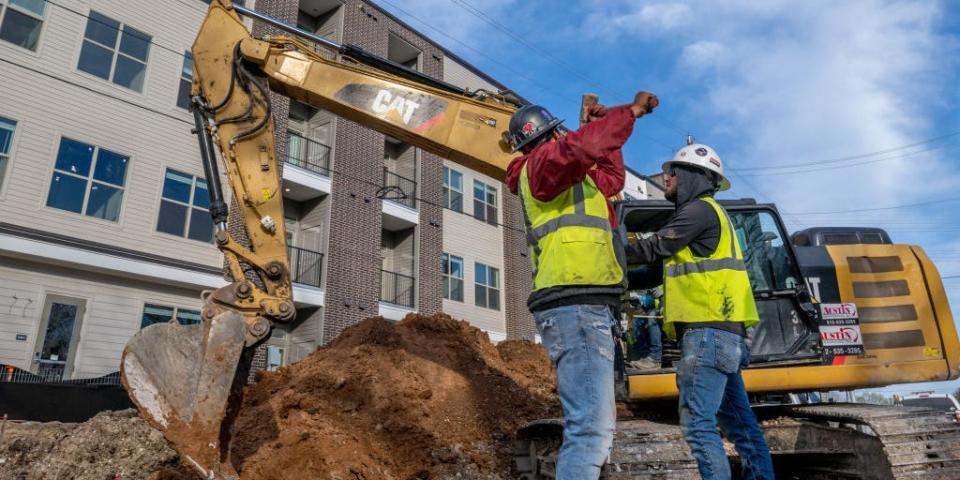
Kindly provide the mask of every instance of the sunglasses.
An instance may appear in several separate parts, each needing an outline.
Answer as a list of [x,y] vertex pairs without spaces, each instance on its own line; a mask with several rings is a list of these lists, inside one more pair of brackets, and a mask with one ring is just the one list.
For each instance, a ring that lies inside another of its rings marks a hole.
[[665,177],[671,177],[676,176],[677,172],[677,169],[671,166],[663,170],[663,173]]

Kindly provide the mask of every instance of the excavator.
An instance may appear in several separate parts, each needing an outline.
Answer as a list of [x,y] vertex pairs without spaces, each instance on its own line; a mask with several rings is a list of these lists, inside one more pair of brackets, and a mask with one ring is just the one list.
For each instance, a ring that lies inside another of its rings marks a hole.
[[[207,479],[239,479],[229,459],[231,435],[254,348],[269,337],[274,324],[292,322],[295,317],[282,208],[281,166],[276,153],[270,94],[278,93],[324,110],[501,180],[513,154],[504,134],[511,116],[523,101],[509,92],[467,91],[350,45],[334,42],[226,0],[212,0],[193,46],[192,112],[209,194],[216,244],[224,256],[229,285],[203,293],[202,323],[196,325],[156,324],[142,329],[126,344],[121,361],[121,381],[142,417],[161,432],[183,461]],[[805,471],[799,478],[960,479],[960,427],[926,410],[841,404],[786,405],[775,400],[792,392],[844,390],[960,378],[960,345],[939,273],[920,247],[905,245],[853,245],[818,247],[818,279],[806,278],[775,207],[748,201],[726,202],[744,249],[762,321],[753,335],[752,364],[743,374],[778,462]],[[662,369],[650,372],[621,368],[624,401],[643,416],[621,422],[604,479],[696,479],[695,466],[675,423],[657,413],[675,410],[677,392],[669,353]],[[554,479],[553,468],[562,433],[562,422],[545,418],[518,431],[515,461],[519,479]],[[668,201],[624,200],[616,205],[626,236],[655,231],[673,212]],[[265,23],[284,34],[255,39],[242,18]],[[226,178],[232,191],[229,208],[220,179]]]

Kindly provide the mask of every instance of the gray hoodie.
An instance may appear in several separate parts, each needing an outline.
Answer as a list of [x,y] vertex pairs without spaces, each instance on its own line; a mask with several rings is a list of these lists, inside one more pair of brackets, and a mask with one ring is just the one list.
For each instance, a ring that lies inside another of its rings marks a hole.
[[626,248],[627,259],[629,264],[648,264],[669,258],[688,244],[696,256],[710,256],[718,246],[720,230],[719,220],[711,205],[699,199],[714,195],[715,188],[705,174],[696,169],[676,168],[679,181],[675,215],[654,235],[628,244]]

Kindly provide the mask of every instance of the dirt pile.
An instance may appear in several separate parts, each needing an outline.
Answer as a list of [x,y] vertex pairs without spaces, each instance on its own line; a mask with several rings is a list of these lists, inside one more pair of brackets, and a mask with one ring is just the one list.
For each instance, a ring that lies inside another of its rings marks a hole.
[[369,319],[345,331],[337,340],[296,364],[274,373],[266,373],[247,391],[237,426],[232,459],[244,479],[447,479],[511,479],[510,453],[514,429],[533,419],[559,415],[553,370],[548,357],[539,346],[526,342],[491,343],[486,334],[462,321],[456,321],[445,315],[427,317],[412,315],[398,323],[377,318]]
[[[527,421],[560,415],[552,365],[541,347],[532,343],[509,341],[494,345],[482,331],[444,315],[429,317],[411,315],[399,323],[373,317],[349,328],[336,340],[300,362],[276,372],[261,374],[258,383],[249,387],[235,427],[232,460],[244,480],[412,480],[416,479],[511,480],[513,432]],[[38,423],[9,423],[0,445],[0,479],[35,480],[200,480],[182,464],[159,433],[130,411],[103,413],[82,424]]]
[[177,453],[169,448],[161,434],[139,418],[133,409],[120,412],[104,412],[82,424],[8,422],[0,449],[0,478],[23,480],[137,480],[149,478],[163,478],[160,472],[172,474],[179,470]]

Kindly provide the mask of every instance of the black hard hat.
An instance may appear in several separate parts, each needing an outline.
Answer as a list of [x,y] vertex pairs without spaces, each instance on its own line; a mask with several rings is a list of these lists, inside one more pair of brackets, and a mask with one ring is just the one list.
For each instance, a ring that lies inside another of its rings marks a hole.
[[514,113],[510,120],[509,127],[509,132],[510,142],[515,152],[550,133],[564,121],[555,117],[547,110],[539,105],[527,105],[522,107]]

